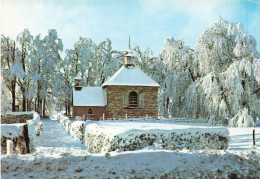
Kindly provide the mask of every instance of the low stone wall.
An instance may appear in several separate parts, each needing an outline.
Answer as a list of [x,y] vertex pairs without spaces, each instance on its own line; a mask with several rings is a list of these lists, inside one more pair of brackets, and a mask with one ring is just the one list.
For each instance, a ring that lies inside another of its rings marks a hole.
[[30,114],[21,114],[15,115],[9,114],[5,115],[1,115],[1,123],[4,124],[22,123],[26,123],[27,120],[33,119],[33,115],[32,113]]
[[28,130],[28,125],[25,123],[20,123],[18,124],[2,124],[1,127],[1,145],[2,151],[1,149],[1,154],[6,154],[7,140],[12,140],[14,144],[12,149],[20,154],[23,154],[30,153],[30,140]]
[[10,112],[4,116],[4,120],[2,121],[1,128],[1,144],[2,148],[1,152],[2,154],[6,154],[6,144],[7,140],[12,140],[14,144],[14,151],[18,152],[20,154],[25,154],[34,151],[35,147],[35,138],[40,135],[41,131],[43,130],[43,126],[41,122],[40,123],[40,118],[39,114],[33,111],[28,111],[30,112]]
[[129,132],[117,134],[117,135],[109,132],[105,129],[99,129],[95,124],[91,124],[86,127],[85,132],[85,145],[87,146],[90,153],[96,153],[116,151],[133,151],[148,146],[152,146],[157,148],[161,148],[171,150],[180,150],[184,149],[193,150],[223,150],[228,148],[229,142],[229,134],[228,130],[224,128],[220,129],[214,129],[206,130],[202,128],[195,128],[187,130],[173,130],[169,131],[157,130],[151,130],[147,131],[135,130]]

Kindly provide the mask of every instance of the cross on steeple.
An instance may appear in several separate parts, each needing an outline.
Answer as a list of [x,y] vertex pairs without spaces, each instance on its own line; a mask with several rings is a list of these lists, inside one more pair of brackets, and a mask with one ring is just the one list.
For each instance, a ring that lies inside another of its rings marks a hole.
[[130,51],[131,48],[131,43],[130,34],[129,37],[129,44],[128,47]]

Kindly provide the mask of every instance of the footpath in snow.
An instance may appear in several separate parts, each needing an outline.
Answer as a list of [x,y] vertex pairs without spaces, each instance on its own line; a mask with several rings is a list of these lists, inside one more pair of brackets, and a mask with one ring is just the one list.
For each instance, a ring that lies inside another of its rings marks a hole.
[[[247,177],[256,178],[260,176],[260,155],[258,149],[252,149],[250,145],[249,133],[246,129],[238,131],[229,128],[231,135],[231,146],[229,151],[190,151],[186,150],[176,151],[169,151],[147,147],[141,150],[126,152],[112,152],[108,154],[103,153],[99,154],[87,154],[85,145],[78,140],[73,138],[67,133],[62,125],[57,121],[43,120],[44,130],[41,135],[36,141],[36,150],[34,153],[25,155],[1,156],[1,164],[2,168],[1,175],[2,178],[77,178],[148,178],[152,177],[159,178],[207,178],[205,177],[214,178],[214,177],[221,178],[236,177],[240,178]],[[260,146],[259,139],[260,132],[258,129],[257,134],[257,145]]]
[[79,155],[86,155],[86,146],[79,141],[79,140],[75,139],[69,134],[65,131],[64,127],[58,122],[60,121],[52,120],[45,120],[43,121],[42,121],[44,126],[44,130],[40,136],[36,139],[36,150],[34,154],[33,155],[49,157],[56,157],[69,154],[78,156]]

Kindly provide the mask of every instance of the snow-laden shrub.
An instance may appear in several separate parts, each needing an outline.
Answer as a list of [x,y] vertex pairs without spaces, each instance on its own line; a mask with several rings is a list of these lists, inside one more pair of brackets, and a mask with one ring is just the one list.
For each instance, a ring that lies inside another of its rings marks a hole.
[[77,121],[82,121],[82,118],[80,116],[76,116],[75,119]]
[[69,133],[70,131],[71,126],[72,122],[73,121],[67,120],[65,122],[65,126],[64,126],[67,132]]
[[96,123],[86,126],[85,133],[85,143],[88,148],[87,150],[91,153],[95,153],[115,151],[117,150],[122,151],[131,151],[135,150],[140,149],[146,146],[153,146],[158,148],[162,148],[172,150],[182,149],[197,150],[206,150],[211,149],[222,150],[228,148],[229,140],[229,131],[225,128],[211,128],[207,129],[203,128],[178,129],[168,130],[140,130],[134,129],[123,132],[117,132],[118,129],[115,127],[113,131],[109,128],[106,129],[106,126],[100,126]]
[[237,115],[236,115],[230,120],[229,125],[231,127],[254,127],[255,125],[253,118],[248,114],[248,111],[245,107],[244,109],[239,111]]
[[40,136],[41,132],[43,131],[44,127],[42,122],[39,122],[37,126],[35,127],[36,135],[36,136]]
[[60,122],[65,128],[67,132],[70,132],[70,127],[72,122],[70,121],[68,117],[62,114],[59,114],[58,119],[59,117]]
[[28,130],[30,141],[30,151],[32,152],[35,148],[35,139],[37,135],[38,137],[43,129],[43,126],[41,122],[40,121],[40,115],[36,112],[31,112],[33,115],[33,119],[31,120],[27,120]]
[[72,123],[71,122],[70,133],[71,135],[76,138],[80,139],[82,142],[84,139],[85,124],[84,123],[86,122],[82,121],[76,121]]

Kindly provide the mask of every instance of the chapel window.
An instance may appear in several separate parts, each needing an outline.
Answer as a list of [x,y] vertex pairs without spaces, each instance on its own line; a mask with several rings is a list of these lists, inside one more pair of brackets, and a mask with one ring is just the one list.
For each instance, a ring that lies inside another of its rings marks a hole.
[[88,110],[88,114],[92,114],[93,113],[92,108],[89,108]]
[[133,91],[129,93],[129,107],[138,107],[137,93]]

